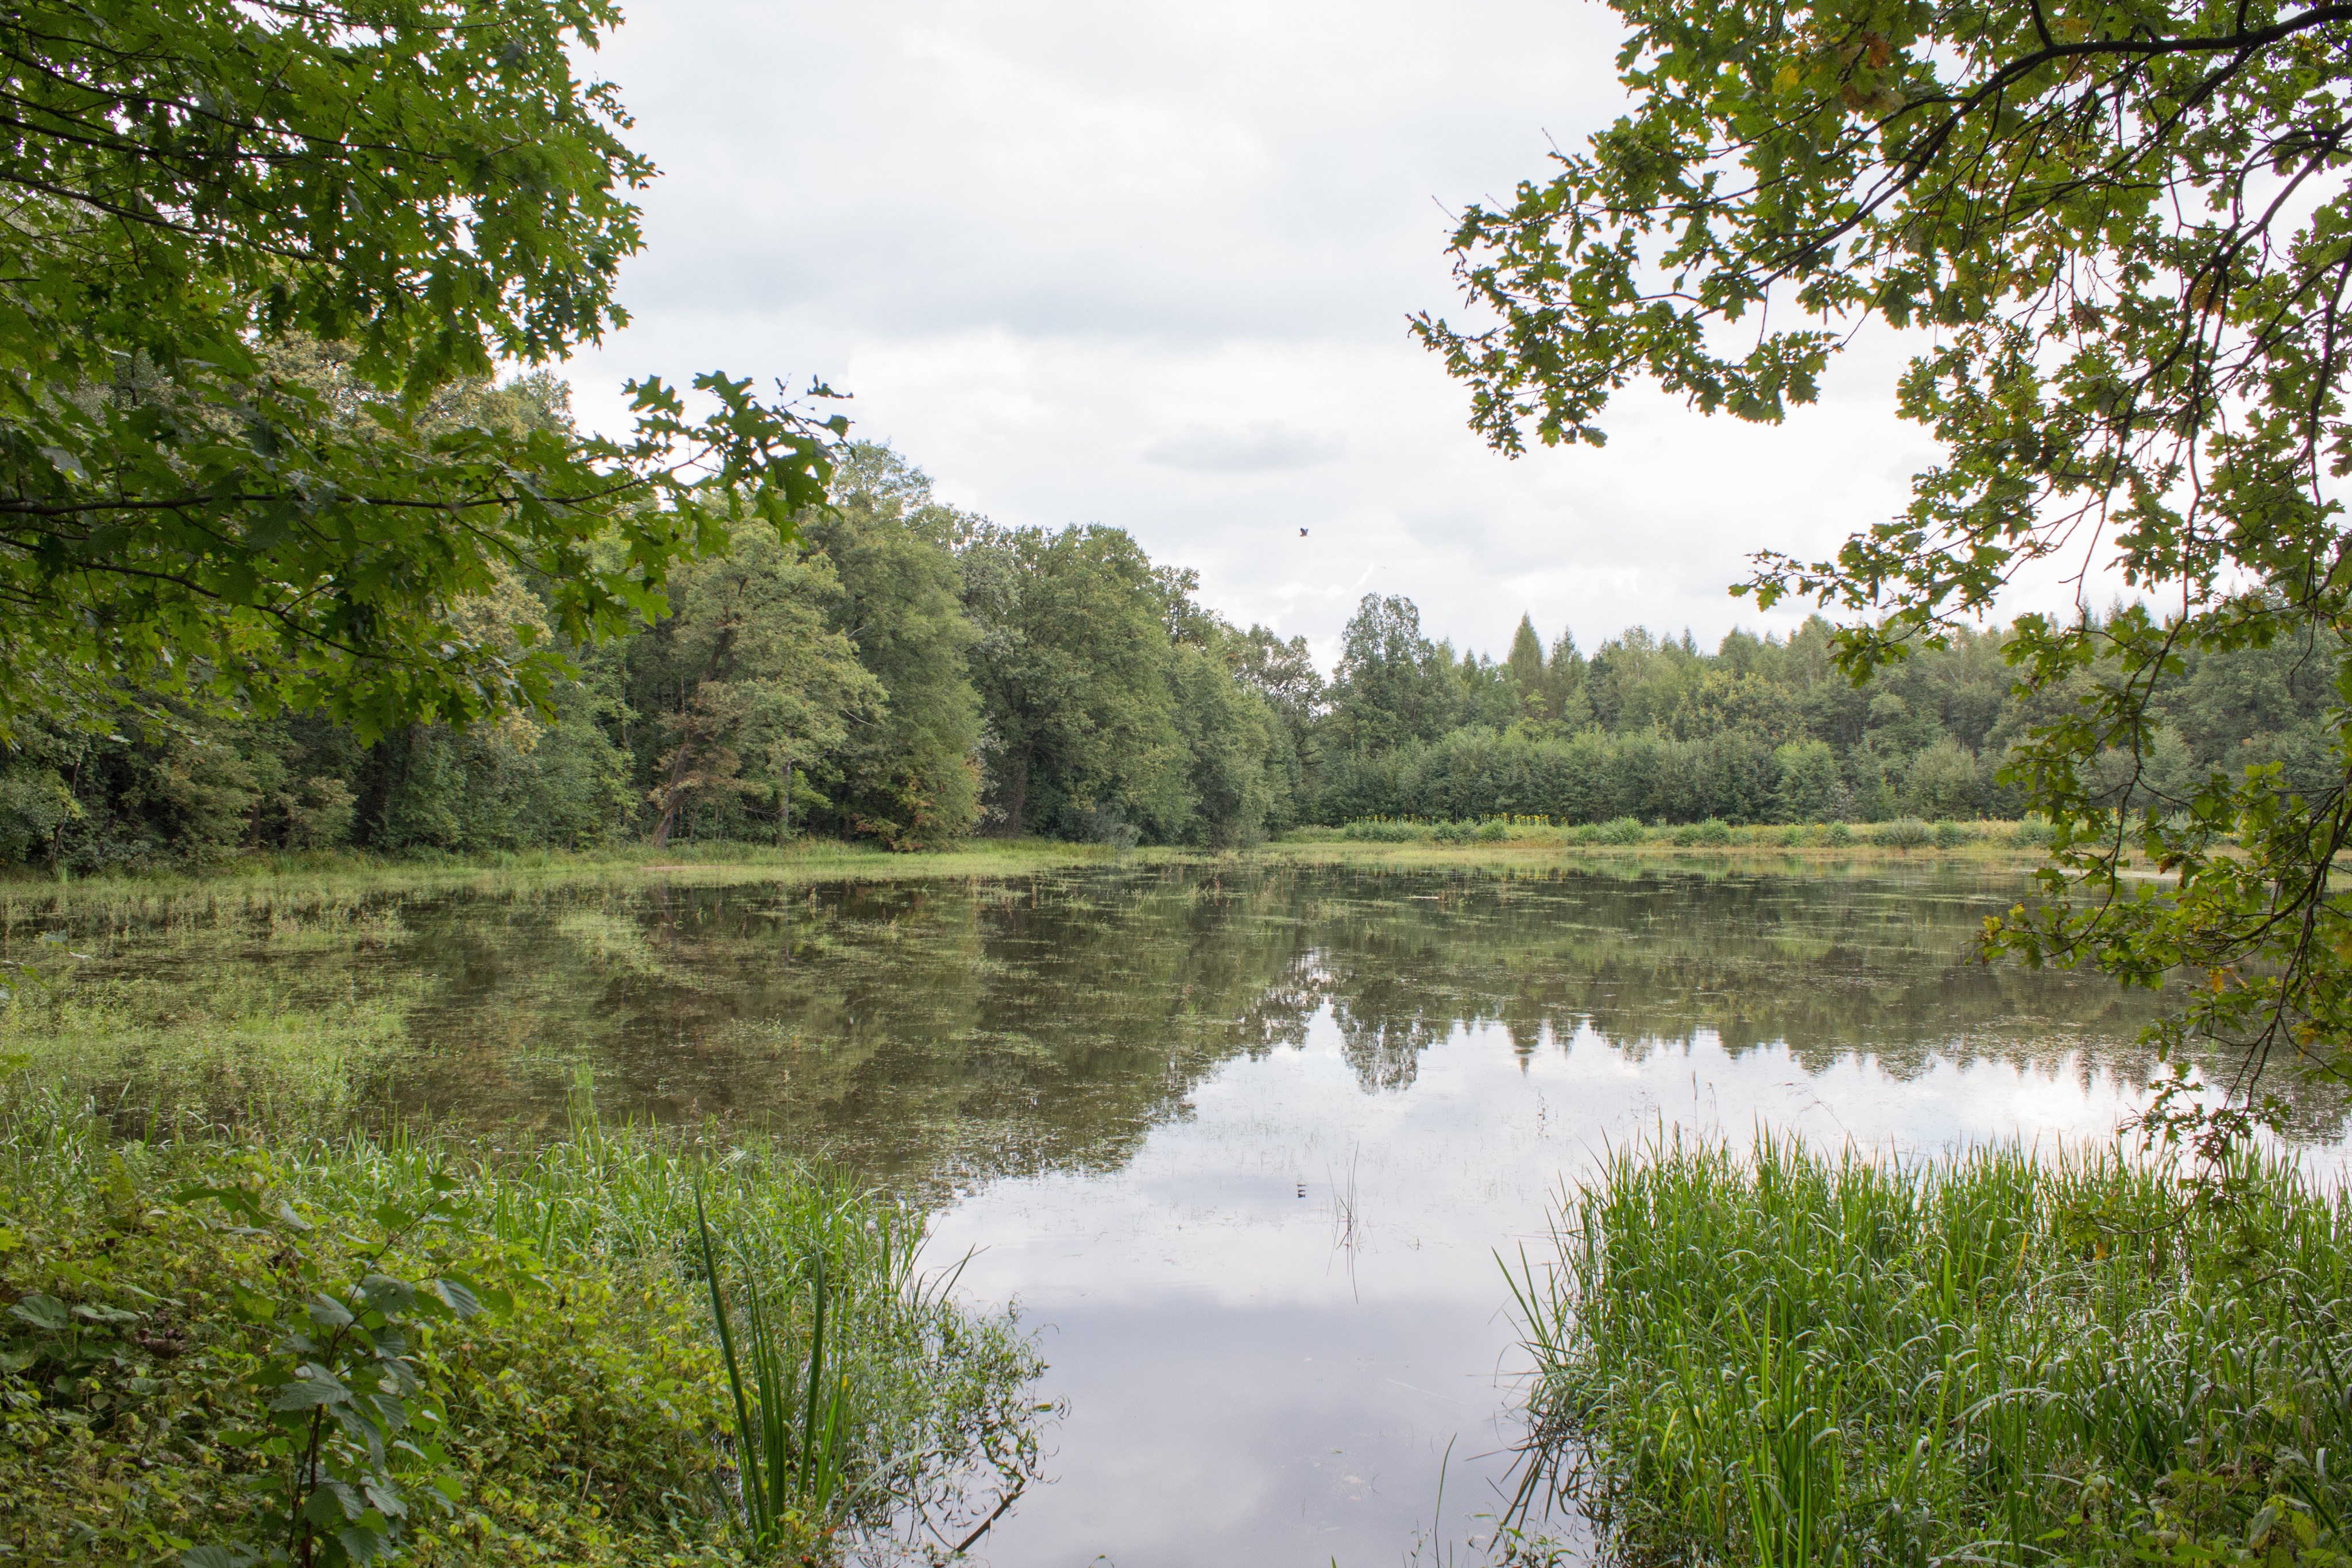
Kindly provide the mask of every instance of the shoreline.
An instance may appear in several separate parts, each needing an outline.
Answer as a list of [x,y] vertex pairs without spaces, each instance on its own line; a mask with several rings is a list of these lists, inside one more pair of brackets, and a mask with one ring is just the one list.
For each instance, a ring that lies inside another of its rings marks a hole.
[[1347,840],[1326,829],[1301,830],[1246,849],[1144,846],[1122,852],[1109,845],[1031,838],[969,840],[939,851],[894,852],[850,841],[823,841],[778,848],[751,844],[620,846],[601,851],[503,852],[470,858],[397,859],[352,853],[253,855],[215,865],[79,876],[0,878],[0,907],[76,897],[169,898],[206,894],[331,891],[340,884],[421,888],[674,877],[718,883],[992,877],[1087,866],[1416,865],[1434,867],[1654,861],[1666,863],[1805,866],[1958,863],[2031,869],[2042,862],[2036,847],[1992,838],[1948,847],[1852,842],[1785,844],[1765,839],[1785,829],[1736,829],[1727,843],[1676,843],[1664,828],[1658,838],[1637,843],[1576,842],[1551,828],[1496,840],[1461,841]]

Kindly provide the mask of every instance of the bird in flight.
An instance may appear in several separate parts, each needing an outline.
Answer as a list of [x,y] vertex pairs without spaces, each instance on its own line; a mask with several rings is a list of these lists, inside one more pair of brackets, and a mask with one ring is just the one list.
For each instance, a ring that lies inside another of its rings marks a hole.
[[1302,527],[1298,529],[1300,537],[1307,537],[1309,531],[1307,528]]

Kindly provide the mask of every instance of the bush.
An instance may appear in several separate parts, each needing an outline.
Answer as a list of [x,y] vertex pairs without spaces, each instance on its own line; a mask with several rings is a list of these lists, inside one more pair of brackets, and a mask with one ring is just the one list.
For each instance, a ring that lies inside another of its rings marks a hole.
[[1971,826],[1947,820],[1936,823],[1933,831],[1933,841],[1937,848],[1944,850],[1953,849],[1975,841],[1979,836],[1977,831]]
[[1433,831],[1424,824],[1385,819],[1360,819],[1348,822],[1340,834],[1347,841],[1392,843],[1424,841],[1433,836]]
[[1903,849],[1924,847],[1935,842],[1935,833],[1925,822],[1914,818],[1902,818],[1878,825],[1872,834],[1872,841],[1879,846]]
[[2038,816],[2028,816],[2018,822],[2012,831],[2012,841],[2021,846],[2032,847],[2047,846],[2054,841],[2054,828],[2048,821]]
[[1831,847],[1844,847],[1852,843],[1853,836],[1851,828],[1843,821],[1828,823],[1821,829],[1820,839],[1824,845]]
[[1647,841],[1649,831],[1638,820],[1629,817],[1621,817],[1599,823],[1583,825],[1575,831],[1574,836],[1576,842],[1617,846],[1640,845]]
[[1701,821],[1686,825],[1675,831],[1674,842],[1683,847],[1728,845],[1733,838],[1728,826],[1719,819],[1710,818]]
[[1503,841],[1509,837],[1509,830],[1506,823],[1497,820],[1489,820],[1479,826],[1476,836],[1481,841],[1493,842]]
[[1069,813],[1070,836],[1077,841],[1105,844],[1120,855],[1132,852],[1141,841],[1141,831],[1115,810],[1096,805]]
[[[20,1084],[0,1109],[0,1538],[32,1561],[173,1563],[194,1542],[190,1564],[237,1562],[272,1511],[284,1547],[289,1501],[336,1512],[319,1563],[396,1544],[405,1563],[492,1568],[557,1561],[584,1568],[741,1562],[718,1502],[732,1462],[713,1438],[730,1420],[703,1287],[685,1269],[698,1164],[653,1134],[583,1134],[493,1167],[418,1141],[253,1141],[199,1135],[167,1145],[110,1144],[99,1120]],[[713,1220],[739,1239],[730,1274],[781,1278],[814,1252],[838,1282],[828,1363],[854,1378],[862,1415],[847,1443],[855,1476],[831,1517],[800,1520],[791,1552],[831,1562],[826,1529],[858,1535],[912,1511],[935,1518],[969,1498],[959,1468],[989,1490],[1017,1489],[1034,1473],[1034,1417],[1023,1389],[1040,1364],[1006,1319],[973,1315],[923,1286],[912,1265],[923,1226],[913,1212],[786,1158],[747,1148],[707,1178]],[[407,1449],[384,1444],[385,1400],[362,1406],[310,1366],[362,1368],[371,1354],[413,1419]],[[795,1347],[814,1333],[806,1304],[778,1299],[778,1327]],[[315,1424],[328,1436],[317,1491],[295,1458]],[[386,1478],[406,1497],[408,1518],[380,1507]]]

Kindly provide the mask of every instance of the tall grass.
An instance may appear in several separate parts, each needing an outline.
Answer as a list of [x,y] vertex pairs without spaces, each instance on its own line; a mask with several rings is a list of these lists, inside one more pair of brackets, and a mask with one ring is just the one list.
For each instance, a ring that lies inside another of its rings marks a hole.
[[2011,1146],[1923,1165],[1823,1155],[1767,1137],[1748,1155],[1679,1142],[1615,1156],[1562,1215],[1554,1261],[1520,1260],[1514,1281],[1536,1365],[1520,1502],[1528,1529],[1559,1508],[1582,1511],[1612,1563],[1809,1565],[2274,1561],[2341,1552],[2352,1502],[2352,1204],[2315,1191],[2279,1159],[2250,1156],[2211,1201],[2189,1195],[2165,1169],[2107,1152],[2037,1155]]

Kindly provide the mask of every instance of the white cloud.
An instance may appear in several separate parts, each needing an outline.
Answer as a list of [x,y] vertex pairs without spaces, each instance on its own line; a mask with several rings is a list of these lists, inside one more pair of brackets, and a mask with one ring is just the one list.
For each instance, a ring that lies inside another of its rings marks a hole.
[[1328,658],[1359,593],[1408,593],[1435,633],[1497,653],[1524,609],[1549,635],[1569,623],[1587,648],[1634,621],[1710,638],[1757,615],[1725,594],[1755,548],[1817,552],[1896,507],[1927,444],[1889,413],[1895,356],[1872,350],[1832,377],[1825,402],[1775,430],[1702,419],[1654,393],[1627,393],[1610,417],[1611,445],[1503,460],[1465,431],[1466,397],[1406,335],[1410,312],[1452,306],[1444,209],[1542,174],[1549,136],[1565,145],[1616,114],[1613,15],[1550,0],[1139,3],[1113,8],[1059,0],[877,0],[851,8],[758,0],[646,0],[593,64],[619,84],[664,178],[646,197],[648,250],[623,276],[634,325],[571,366],[584,414],[617,426],[621,380],[653,371],[678,382],[709,367],[798,382],[814,373],[849,392],[859,434],[891,441],[955,500],[1009,524],[1111,523],[1132,530],[1157,557],[1201,569],[1205,598],[1232,616],[1307,634]]

